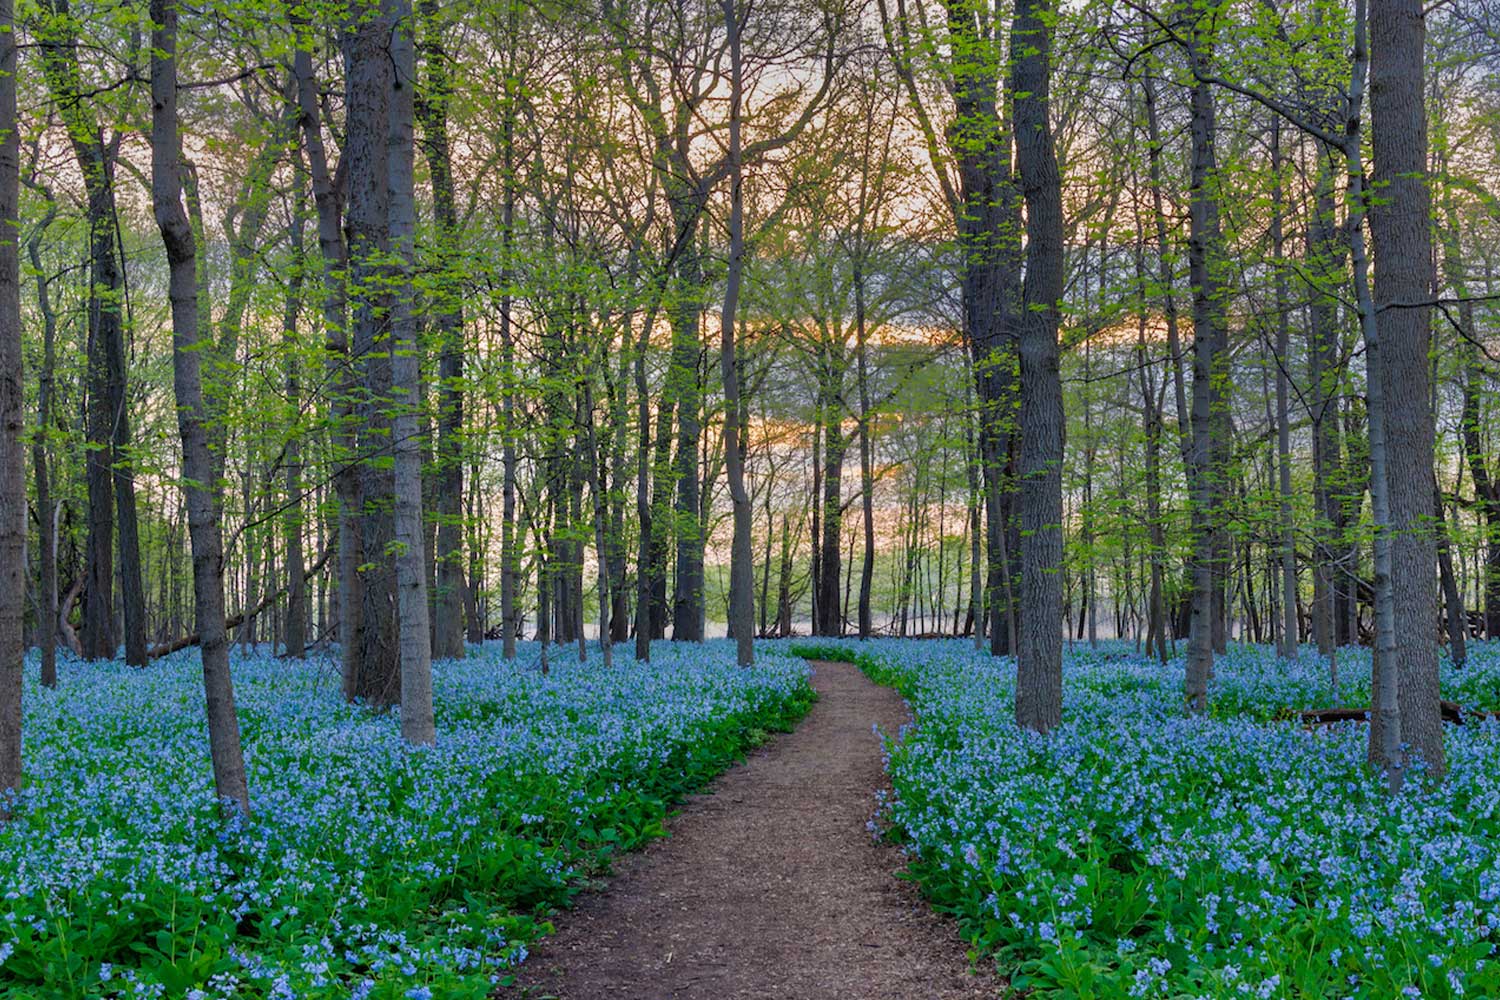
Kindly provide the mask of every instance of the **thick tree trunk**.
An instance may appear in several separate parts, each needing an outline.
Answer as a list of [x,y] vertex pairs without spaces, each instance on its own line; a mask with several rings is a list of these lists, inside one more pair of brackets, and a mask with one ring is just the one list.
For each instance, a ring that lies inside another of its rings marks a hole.
[[355,525],[364,562],[359,569],[363,594],[357,632],[342,639],[354,648],[346,661],[355,672],[345,691],[376,706],[390,706],[400,701],[400,664],[395,571],[390,557],[396,543],[393,511],[394,477],[390,462],[392,430],[388,412],[392,394],[391,333],[388,327],[391,234],[388,138],[391,94],[394,84],[392,41],[394,26],[373,0],[363,0],[350,9],[350,25],[345,36],[347,125],[344,157],[348,160],[349,197],[346,224],[353,306],[351,346],[353,366],[358,375],[356,455],[362,500]]
[[1021,555],[1021,632],[1018,644],[1016,718],[1020,727],[1045,732],[1059,724],[1062,716],[1062,469],[1065,427],[1059,367],[1058,323],[1064,282],[1063,213],[1061,183],[1049,116],[1051,9],[1046,0],[1017,0],[1012,44],[1023,51],[1014,59],[1013,94],[1017,160],[1026,207],[1027,254],[1023,304],[1020,321],[1021,429],[1020,475]]
[[[1404,778],[1405,754],[1401,736],[1402,724],[1396,654],[1397,644],[1392,576],[1392,540],[1386,427],[1388,414],[1385,344],[1371,286],[1364,231],[1368,209],[1362,148],[1361,117],[1368,62],[1365,0],[1356,0],[1352,83],[1347,104],[1346,142],[1343,151],[1346,159],[1351,261],[1357,308],[1366,351],[1369,431],[1371,509],[1374,522],[1374,582],[1375,640],[1373,653],[1371,722],[1368,749],[1370,762],[1384,769],[1392,792],[1400,791]],[[1428,621],[1424,627],[1430,629],[1436,621]],[[1430,632],[1422,641],[1432,643]]]
[[1431,336],[1429,302],[1434,282],[1427,175],[1427,123],[1424,96],[1425,13],[1421,0],[1371,0],[1369,10],[1371,51],[1370,92],[1374,189],[1380,193],[1369,211],[1375,264],[1374,294],[1385,364],[1387,460],[1391,526],[1392,599],[1395,606],[1396,670],[1400,686],[1401,736],[1433,774],[1445,771],[1437,656],[1431,633],[1436,613],[1433,571],[1436,561],[1431,522],[1434,427],[1428,387],[1428,352]]
[[[1215,431],[1222,426],[1214,411],[1220,395],[1214,383],[1224,377],[1224,360],[1220,350],[1223,325],[1223,294],[1219,257],[1221,241],[1218,201],[1210,187],[1216,174],[1214,97],[1209,84],[1199,81],[1192,87],[1191,106],[1192,158],[1189,250],[1194,319],[1194,345],[1191,460],[1189,464],[1193,528],[1192,595],[1185,696],[1189,709],[1199,714],[1207,709],[1207,684],[1212,671],[1220,604],[1214,598],[1222,593],[1216,571],[1222,554],[1218,507],[1222,497],[1221,468],[1217,460],[1222,444],[1215,441]],[[1204,26],[1196,23],[1189,55],[1201,76],[1209,75],[1210,43],[1201,36]]]
[[[702,388],[699,359],[702,350],[701,311],[698,296],[702,278],[695,238],[681,256],[679,299],[673,317],[673,345],[668,378],[676,379],[676,447],[672,473],[675,484],[675,503],[673,513],[675,549],[672,608],[672,638],[677,641],[703,641],[704,596],[704,541],[700,517],[700,475],[699,454],[702,430]],[[699,211],[696,200],[685,209],[696,215]]]
[[388,97],[387,169],[390,247],[393,253],[394,287],[390,313],[391,391],[394,412],[391,420],[394,452],[393,501],[402,737],[411,745],[423,746],[435,743],[431,658],[433,649],[427,587],[426,535],[423,516],[422,439],[418,415],[421,407],[415,252],[416,214],[414,191],[414,136],[416,73],[414,22],[411,0],[383,0],[383,12],[393,27],[388,40],[391,66]]
[[177,106],[176,44],[178,15],[177,0],[152,0],[152,187],[153,210],[167,252],[173,337],[174,390],[183,457],[183,488],[187,506],[194,575],[195,613],[199,632],[210,746],[216,791],[220,799],[245,813],[250,807],[229,663],[224,607],[222,530],[208,429],[211,416],[204,400],[200,348],[203,316],[200,311],[195,238],[182,201]]

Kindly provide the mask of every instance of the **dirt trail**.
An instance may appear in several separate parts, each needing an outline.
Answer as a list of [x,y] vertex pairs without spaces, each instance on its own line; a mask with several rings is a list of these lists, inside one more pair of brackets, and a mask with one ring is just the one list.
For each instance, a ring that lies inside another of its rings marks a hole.
[[999,981],[971,971],[953,922],[934,914],[911,885],[892,876],[903,864],[897,849],[874,844],[866,825],[873,812],[873,792],[886,782],[873,724],[891,732],[909,718],[902,698],[845,664],[816,662],[813,681],[821,697],[796,731],[780,737],[717,780],[710,793],[691,798],[671,826],[672,836],[620,861],[605,891],[584,896],[575,909],[557,916],[558,933],[540,944],[521,970],[521,986],[506,995],[567,1000],[963,1000],[998,996]]

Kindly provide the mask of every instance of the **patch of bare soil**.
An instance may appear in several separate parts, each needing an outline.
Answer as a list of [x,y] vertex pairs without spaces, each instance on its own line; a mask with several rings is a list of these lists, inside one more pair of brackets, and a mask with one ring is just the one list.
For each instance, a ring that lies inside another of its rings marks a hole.
[[797,730],[774,740],[685,804],[668,838],[620,861],[605,891],[581,896],[575,908],[557,916],[558,933],[540,943],[520,970],[518,986],[501,995],[536,1000],[966,1000],[998,996],[1002,984],[990,973],[972,971],[954,923],[932,911],[911,885],[893,876],[903,865],[899,850],[874,843],[866,825],[874,810],[874,791],[886,782],[874,724],[891,733],[909,718],[900,695],[874,684],[848,664],[816,662],[813,681],[821,697]]

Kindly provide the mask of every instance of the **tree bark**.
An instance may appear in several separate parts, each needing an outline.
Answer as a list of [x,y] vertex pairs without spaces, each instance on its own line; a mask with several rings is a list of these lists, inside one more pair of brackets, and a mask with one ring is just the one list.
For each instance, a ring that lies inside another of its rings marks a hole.
[[1313,289],[1310,311],[1309,353],[1310,415],[1312,430],[1315,522],[1314,531],[1312,634],[1320,655],[1333,657],[1338,638],[1338,593],[1347,591],[1343,567],[1334,564],[1347,549],[1340,537],[1343,525],[1343,506],[1332,481],[1340,465],[1338,372],[1334,369],[1337,350],[1336,301],[1330,291],[1343,282],[1343,262],[1335,218],[1332,153],[1321,155],[1312,215],[1308,224],[1307,246],[1308,270],[1321,287]]
[[814,633],[821,636],[839,636],[843,631],[840,596],[842,545],[842,494],[843,468],[849,442],[842,429],[843,406],[841,400],[845,364],[841,342],[830,336],[819,346],[818,357],[820,393],[820,421],[823,427],[823,464],[821,534],[816,585],[818,594]]
[[1017,0],[1011,44],[1020,54],[1014,57],[1012,88],[1017,160],[1026,207],[1027,256],[1019,339],[1021,386],[1020,500],[1021,530],[1021,626],[1017,662],[1016,720],[1020,727],[1045,732],[1059,724],[1062,716],[1062,469],[1065,427],[1059,367],[1058,323],[1064,280],[1063,213],[1061,183],[1049,115],[1051,28],[1053,9],[1047,0]]
[[1215,382],[1224,378],[1224,359],[1220,350],[1223,325],[1223,291],[1220,270],[1221,235],[1217,196],[1210,188],[1216,172],[1214,96],[1209,84],[1200,78],[1208,76],[1212,42],[1202,36],[1206,27],[1195,22],[1188,55],[1198,76],[1191,93],[1192,160],[1189,252],[1194,316],[1194,356],[1190,476],[1193,536],[1191,617],[1186,669],[1186,701],[1191,712],[1206,712],[1208,680],[1212,673],[1218,605],[1215,568],[1221,555],[1218,505],[1222,496],[1215,430],[1220,426],[1214,409],[1220,402]]
[[[751,500],[745,483],[740,380],[735,332],[745,253],[741,129],[741,119],[744,83],[740,15],[736,0],[722,0],[730,57],[730,93],[728,155],[731,205],[729,224],[728,268],[722,316],[720,357],[725,406],[724,435],[726,470],[732,503],[733,529],[730,569],[730,624],[735,635],[737,662],[742,668],[754,665],[753,545]],[[832,604],[837,615],[836,588]]]
[[23,423],[24,390],[22,360],[18,234],[19,182],[19,137],[17,113],[17,63],[13,0],[0,0],[0,23],[8,27],[0,36],[0,821],[6,820],[11,810],[10,796],[22,788],[22,698],[24,653],[22,637],[25,586],[26,492],[24,477]]
[[1288,371],[1290,360],[1290,305],[1284,268],[1280,265],[1284,258],[1283,195],[1282,172],[1284,168],[1281,141],[1281,121],[1279,116],[1273,118],[1272,152],[1273,190],[1273,208],[1270,237],[1278,266],[1275,273],[1276,331],[1276,447],[1279,489],[1281,596],[1282,625],[1280,656],[1294,660],[1298,658],[1299,634],[1297,615],[1298,580],[1295,547],[1295,525],[1292,502],[1291,439],[1289,407],[1290,385]]
[[868,639],[873,633],[873,615],[872,606],[875,559],[874,502],[874,475],[871,433],[872,407],[869,385],[867,320],[865,302],[865,276],[862,260],[856,259],[853,271],[855,301],[857,385],[860,409],[857,431],[860,463],[861,509],[863,539],[857,616],[860,639]]
[[[286,508],[283,517],[287,603],[283,642],[286,656],[299,659],[306,656],[308,605],[304,572],[304,494],[301,429],[299,422],[294,422],[286,444],[284,477]],[[308,211],[305,196],[307,178],[299,151],[294,158],[294,178],[292,218],[288,232],[289,251],[292,259],[288,278],[283,323],[283,338],[286,349],[286,404],[294,414],[299,412],[301,404],[300,359],[298,336],[307,261],[303,245]]]
[[1390,507],[1392,582],[1396,637],[1394,674],[1400,681],[1401,736],[1434,775],[1445,771],[1437,656],[1431,633],[1436,617],[1431,479],[1434,461],[1434,429],[1428,385],[1429,301],[1434,280],[1430,225],[1430,193],[1427,183],[1427,123],[1424,92],[1425,13],[1421,0],[1369,0],[1370,94],[1373,162],[1372,182],[1379,195],[1369,210],[1374,257],[1374,299],[1383,347]]
[[34,184],[46,200],[45,214],[34,230],[28,246],[30,260],[35,276],[38,305],[43,320],[43,364],[38,376],[37,431],[32,443],[33,463],[36,486],[37,509],[40,516],[40,617],[37,641],[40,647],[40,682],[49,689],[57,687],[58,590],[57,573],[58,517],[51,494],[52,482],[50,465],[52,409],[56,363],[57,312],[52,300],[49,278],[43,268],[41,241],[59,212],[50,188]]
[[388,40],[390,60],[386,170],[388,186],[389,236],[393,259],[394,294],[390,312],[390,372],[393,413],[391,420],[394,453],[393,506],[402,736],[409,745],[426,746],[436,742],[431,660],[433,643],[428,603],[422,480],[420,366],[415,275],[416,208],[414,194],[414,136],[416,73],[414,22],[411,0],[383,0],[382,11],[392,27]]
[[44,74],[68,134],[85,187],[90,254],[90,287],[88,307],[86,467],[89,507],[83,648],[87,659],[112,659],[117,653],[113,598],[117,551],[128,663],[139,666],[146,663],[144,611],[130,447],[122,308],[124,279],[117,238],[113,173],[120,137],[108,142],[88,111],[78,63],[77,21],[66,0],[48,0],[37,32]]
[[348,162],[349,197],[346,223],[353,305],[351,346],[353,367],[359,376],[355,456],[363,504],[354,512],[363,562],[358,571],[363,592],[357,632],[342,639],[353,647],[353,679],[345,688],[352,696],[382,708],[399,702],[401,680],[395,571],[390,557],[396,543],[393,513],[394,479],[391,463],[381,459],[391,454],[392,426],[386,414],[392,393],[391,334],[385,315],[390,304],[391,201],[388,137],[394,76],[391,17],[373,0],[363,0],[351,7],[345,38],[347,123],[344,155]]
[[154,214],[168,256],[173,342],[174,391],[183,458],[183,489],[187,506],[194,575],[195,615],[199,631],[211,757],[216,791],[222,801],[245,813],[249,810],[247,783],[229,664],[228,638],[224,615],[223,550],[218,485],[213,473],[214,461],[209,444],[208,424],[212,417],[205,403],[201,370],[201,325],[195,237],[182,201],[178,123],[176,49],[178,14],[177,0],[152,0],[151,90],[152,94],[152,197]]
[[[338,585],[335,594],[343,692],[348,700],[357,697],[359,638],[363,630],[363,582],[360,572],[363,555],[357,524],[362,501],[358,463],[355,458],[354,403],[356,372],[349,356],[347,321],[347,286],[348,246],[343,228],[347,160],[342,158],[337,171],[330,169],[322,133],[318,87],[314,77],[310,50],[299,45],[293,55],[301,128],[318,221],[318,237],[323,266],[323,321],[330,382],[337,387],[333,409],[333,440],[336,465],[333,477],[337,502]],[[307,22],[293,19],[300,31],[308,31]]]
[[433,608],[433,656],[440,658],[458,658],[464,656],[463,603],[465,588],[463,553],[463,380],[464,374],[463,293],[459,283],[460,229],[456,208],[447,112],[453,88],[437,0],[421,0],[420,11],[425,30],[424,55],[426,86],[419,110],[423,132],[423,144],[431,181],[437,244],[438,279],[432,293],[433,320],[440,346],[436,484],[435,491],[437,585]]
[[1436,542],[1439,571],[1443,595],[1444,619],[1449,640],[1451,661],[1457,669],[1461,669],[1466,666],[1466,634],[1467,628],[1466,613],[1455,575],[1442,495],[1434,478],[1434,509],[1439,519],[1436,529]]

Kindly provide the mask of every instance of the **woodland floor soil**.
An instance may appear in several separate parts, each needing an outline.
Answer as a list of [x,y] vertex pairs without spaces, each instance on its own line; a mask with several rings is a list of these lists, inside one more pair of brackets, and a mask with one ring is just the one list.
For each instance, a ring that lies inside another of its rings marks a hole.
[[885,776],[874,724],[891,733],[910,718],[905,703],[894,691],[875,685],[850,664],[814,662],[817,702],[796,731],[776,738],[684,804],[667,838],[620,860],[604,891],[587,893],[556,919],[557,933],[540,943],[519,971],[519,986],[500,995],[537,1000],[954,1000],[998,996],[1001,984],[991,973],[972,970],[955,924],[932,911],[910,883],[894,877],[903,864],[898,848],[875,843],[867,826]]

